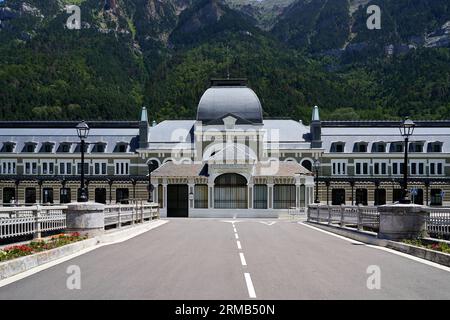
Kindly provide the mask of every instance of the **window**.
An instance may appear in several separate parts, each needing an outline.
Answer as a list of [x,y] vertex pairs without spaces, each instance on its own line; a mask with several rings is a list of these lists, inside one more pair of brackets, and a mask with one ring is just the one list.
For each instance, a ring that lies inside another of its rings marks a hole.
[[195,185],[194,190],[194,207],[197,208],[208,208],[208,185],[202,185],[198,184],[200,185]]
[[38,174],[37,167],[37,161],[25,161],[24,164],[24,174],[27,175],[36,175]]
[[273,193],[274,193],[273,205],[274,209],[288,209],[292,207],[296,207],[296,186],[294,185],[276,185],[275,184]]
[[353,152],[360,153],[366,153],[367,151],[367,143],[365,142],[357,142],[359,143],[355,143],[354,147]]
[[332,160],[332,174],[335,175],[346,175],[347,173],[347,161],[345,160]]
[[0,174],[7,175],[11,175],[16,174],[16,161],[14,160],[2,160],[0,163]]
[[345,204],[345,189],[332,189],[332,205],[338,205]]
[[40,151],[40,152],[45,153],[49,153],[53,152],[53,150],[54,144],[52,143],[43,143],[41,148]]
[[54,201],[53,196],[53,188],[44,188],[43,191],[43,198],[42,202],[45,204],[50,203],[51,205]]
[[410,162],[410,171],[411,175],[424,175],[425,173],[425,164],[422,162]]
[[21,151],[28,153],[34,153],[36,148],[36,143],[33,143],[29,142],[31,143],[26,143],[24,146],[23,150]]
[[390,152],[395,153],[399,152],[403,152],[405,150],[403,149],[404,143],[402,142],[392,142],[390,146]]
[[[85,175],[89,175],[89,163],[84,163],[84,173]],[[78,162],[77,165],[77,174],[81,174],[82,167],[81,166],[81,162]]]
[[267,185],[254,185],[253,189],[254,191],[254,201],[253,205],[254,209],[267,209]]
[[418,153],[424,152],[423,151],[423,145],[425,145],[421,142],[411,142],[409,145],[409,152]]
[[63,162],[60,162],[59,165],[59,174],[62,175],[71,175],[72,173],[72,163],[67,161]]
[[42,174],[45,175],[51,175],[55,174],[54,169],[54,163],[52,162],[47,161],[43,161],[41,164]]
[[355,175],[369,175],[369,161],[355,161]]
[[116,146],[115,150],[113,151],[121,153],[125,153],[127,152],[128,144],[124,143],[118,143]]
[[70,203],[71,201],[71,192],[70,188],[61,188],[60,191],[60,202],[61,204]]
[[387,175],[387,162],[375,161],[374,162],[374,175]]
[[356,189],[356,205],[361,205],[359,204],[366,206],[368,205],[368,193],[367,189]]
[[96,143],[93,148],[92,151],[94,153],[104,153],[106,148],[106,144],[104,143]]
[[107,173],[107,162],[105,161],[94,161],[94,175],[106,175]]
[[428,142],[427,152],[439,153],[442,152],[442,142],[430,142],[429,144]]
[[386,152],[386,144],[383,142],[375,142],[377,143],[373,143],[372,148],[372,152],[375,153],[382,153]]
[[28,205],[32,205],[36,203],[36,188],[35,188],[30,187],[25,189],[25,204]]
[[1,152],[7,153],[11,153],[14,152],[15,144],[16,143],[10,142],[6,142],[4,143],[3,144],[3,148],[2,146]]
[[386,203],[386,189],[375,189],[374,198],[374,205],[376,206],[385,205]]
[[246,178],[238,174],[223,174],[215,179],[214,196],[214,207],[218,209],[248,209],[248,200],[247,182]]
[[58,148],[57,152],[65,153],[69,153],[70,151],[71,144],[69,143],[61,143]]
[[95,202],[100,203],[106,204],[106,195],[107,193],[106,188],[96,188],[95,191]]
[[115,160],[114,163],[115,171],[115,175],[129,175],[129,171],[130,161],[128,160]]
[[443,198],[444,194],[441,189],[431,189],[431,195],[430,204],[433,206],[442,206],[443,202]]
[[403,175],[404,173],[404,163],[402,162],[393,162],[392,165],[392,175]]
[[127,204],[129,204],[129,189],[127,188],[119,188],[117,189],[116,190],[116,203]]
[[432,175],[443,175],[443,168],[444,162],[442,161],[430,161],[429,166],[429,174]]
[[339,153],[343,153],[344,151],[345,143],[341,142],[336,142],[332,143],[330,152]]

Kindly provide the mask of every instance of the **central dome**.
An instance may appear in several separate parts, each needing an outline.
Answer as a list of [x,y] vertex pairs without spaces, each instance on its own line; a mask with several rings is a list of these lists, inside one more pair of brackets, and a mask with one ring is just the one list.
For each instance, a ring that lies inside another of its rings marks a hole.
[[202,96],[199,103],[197,113],[197,120],[205,123],[220,120],[229,114],[234,115],[238,118],[237,124],[248,123],[259,124],[263,124],[262,107],[259,99],[253,90],[247,87],[244,80],[236,79],[227,79],[225,80],[212,80],[212,85]]

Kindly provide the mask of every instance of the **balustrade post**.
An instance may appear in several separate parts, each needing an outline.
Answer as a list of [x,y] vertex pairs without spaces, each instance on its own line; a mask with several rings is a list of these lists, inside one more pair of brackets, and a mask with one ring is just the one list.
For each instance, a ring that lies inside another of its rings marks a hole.
[[340,227],[344,227],[345,223],[344,225],[344,213],[345,209],[343,204],[341,204],[340,209]]
[[118,212],[118,217],[117,224],[117,228],[121,228],[121,206],[119,203]]
[[331,225],[332,224],[331,213],[332,211],[330,206],[327,206],[328,212],[328,225]]
[[36,206],[35,223],[35,232],[33,236],[34,239],[38,239],[41,238],[41,209],[39,205]]
[[358,204],[357,209],[357,229],[360,231],[364,230],[363,229],[362,208],[362,204]]

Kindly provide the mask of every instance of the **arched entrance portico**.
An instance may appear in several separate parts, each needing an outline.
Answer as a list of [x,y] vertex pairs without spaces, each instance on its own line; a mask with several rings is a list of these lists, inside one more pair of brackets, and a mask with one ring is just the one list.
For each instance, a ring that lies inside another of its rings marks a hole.
[[241,175],[233,173],[227,173],[219,176],[215,179],[214,184],[214,208],[221,209],[248,209],[248,194],[247,181],[245,177]]

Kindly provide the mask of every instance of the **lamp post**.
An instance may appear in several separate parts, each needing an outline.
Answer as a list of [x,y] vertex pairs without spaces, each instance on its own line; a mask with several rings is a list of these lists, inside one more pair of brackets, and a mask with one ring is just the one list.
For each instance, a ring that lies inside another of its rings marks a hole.
[[414,133],[415,123],[407,117],[401,124],[399,129],[401,134],[404,138],[404,158],[403,183],[402,190],[403,188],[402,197],[399,203],[406,204],[412,203],[409,198],[408,185],[408,155],[409,137]]
[[154,188],[151,182],[151,174],[154,169],[155,171],[156,165],[153,161],[150,161],[148,164],[148,201],[149,203],[153,202],[153,192]]
[[314,166],[316,177],[316,186],[315,195],[315,199],[314,203],[317,204],[319,204],[320,203],[319,198],[319,176],[320,162],[317,158],[314,162]]
[[78,202],[86,202],[88,201],[85,188],[84,169],[84,160],[85,144],[85,140],[88,136],[90,128],[89,127],[85,121],[81,121],[76,127],[77,133],[81,141],[81,177],[80,190],[80,194],[78,198]]

